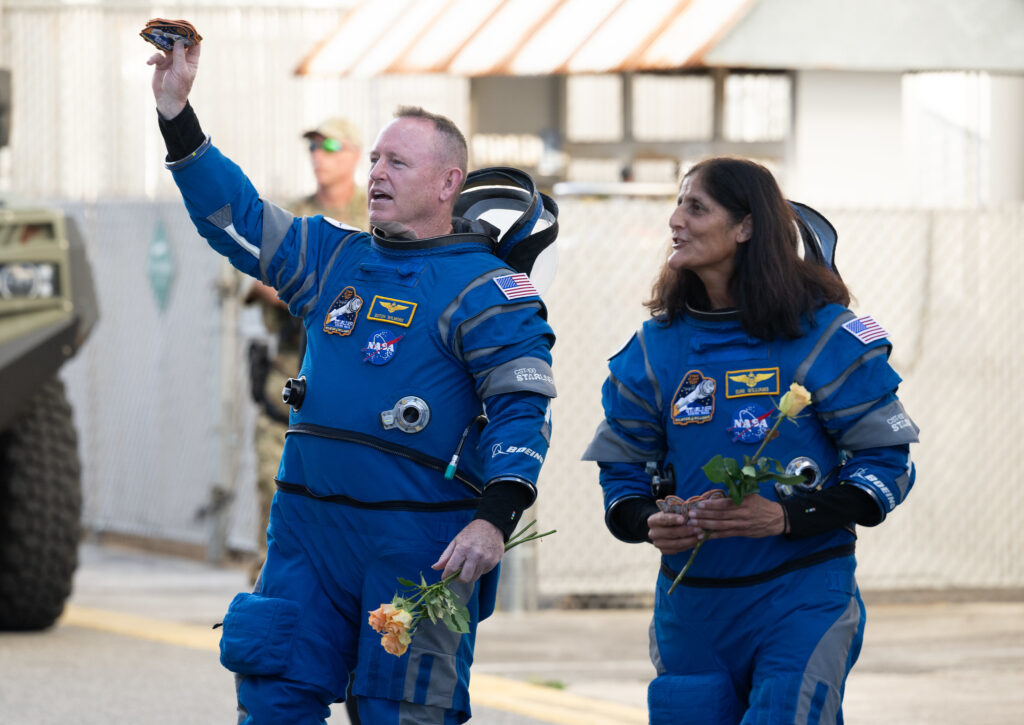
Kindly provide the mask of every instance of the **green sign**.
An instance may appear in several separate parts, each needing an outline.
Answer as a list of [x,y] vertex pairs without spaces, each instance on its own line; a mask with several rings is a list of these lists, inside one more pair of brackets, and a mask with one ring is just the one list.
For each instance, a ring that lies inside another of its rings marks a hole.
[[158,220],[149,247],[147,262],[147,274],[154,297],[158,308],[161,313],[165,311],[175,275],[175,266],[170,245],[167,238],[162,221]]

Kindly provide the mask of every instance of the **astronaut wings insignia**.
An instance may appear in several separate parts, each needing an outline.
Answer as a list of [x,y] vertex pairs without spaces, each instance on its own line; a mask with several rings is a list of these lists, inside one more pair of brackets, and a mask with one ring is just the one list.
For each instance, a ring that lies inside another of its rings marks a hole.
[[742,383],[751,388],[761,381],[766,380],[772,377],[772,373],[761,373],[748,372],[737,375],[730,376],[730,380],[735,382]]
[[380,305],[389,312],[393,314],[400,310],[408,309],[409,305],[401,304],[396,302],[392,302],[384,300],[380,300]]

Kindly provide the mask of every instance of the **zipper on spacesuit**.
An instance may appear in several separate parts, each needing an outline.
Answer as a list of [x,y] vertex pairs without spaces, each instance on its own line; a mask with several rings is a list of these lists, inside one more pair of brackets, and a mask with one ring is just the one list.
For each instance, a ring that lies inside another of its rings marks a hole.
[[[366,434],[307,423],[296,423],[289,427],[287,434],[302,434],[360,444],[384,452],[400,456],[438,472],[447,474],[448,466],[442,460],[411,448],[388,442]],[[451,477],[444,475],[449,479],[453,478],[473,490],[476,494],[482,495],[483,485],[461,472],[454,471]],[[472,422],[467,429],[467,434],[473,424]]]

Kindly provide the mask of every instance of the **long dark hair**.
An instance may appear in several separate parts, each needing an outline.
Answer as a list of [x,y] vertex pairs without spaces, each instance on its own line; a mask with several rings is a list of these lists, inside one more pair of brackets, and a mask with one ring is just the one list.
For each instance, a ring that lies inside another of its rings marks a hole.
[[[771,173],[761,165],[745,159],[725,157],[703,160],[688,171],[686,178],[699,174],[703,189],[728,211],[733,223],[739,224],[749,213],[752,221],[752,238],[737,247],[729,290],[737,308],[741,324],[748,333],[759,338],[798,337],[803,334],[802,317],[827,303],[849,304],[850,293],[838,275],[822,265],[801,259],[798,252],[799,239],[793,210],[787,203]],[[710,311],[710,301],[701,279],[690,270],[671,270],[666,263],[655,280],[651,298],[644,303],[654,316],[668,319],[684,316],[687,308]]]

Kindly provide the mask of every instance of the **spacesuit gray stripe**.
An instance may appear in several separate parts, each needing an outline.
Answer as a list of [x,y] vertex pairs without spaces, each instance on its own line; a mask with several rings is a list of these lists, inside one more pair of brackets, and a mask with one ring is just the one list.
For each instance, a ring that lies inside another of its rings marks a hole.
[[552,398],[557,396],[551,368],[544,360],[531,357],[521,357],[503,363],[487,372],[477,391],[479,397],[483,399],[499,394],[513,392],[533,392]]
[[323,293],[323,284],[325,280],[329,279],[329,275],[340,253],[351,237],[351,234],[345,236],[337,246],[328,261],[326,265],[318,276],[317,283],[317,292],[311,299],[300,311],[300,316],[304,317],[316,304]]
[[642,327],[637,331],[636,336],[641,347],[643,353],[645,373],[654,390],[655,400],[655,405],[659,414],[662,410],[663,404],[662,396],[659,383],[651,365],[647,352],[643,329]]
[[462,357],[462,341],[465,336],[479,325],[496,316],[508,312],[532,308],[540,310],[543,306],[537,300],[509,305],[504,305],[488,308],[477,315],[461,323],[454,333],[454,352],[458,357]]
[[846,666],[853,640],[859,626],[860,614],[860,607],[856,597],[851,596],[848,606],[843,613],[824,634],[813,651],[804,671],[794,721],[796,725],[804,725],[809,722],[810,706],[819,682],[828,684],[828,693],[821,709],[820,716],[814,723],[835,723],[841,703],[840,692],[846,671]]
[[[492,354],[501,349],[501,346],[492,346],[494,347],[479,348],[463,355],[463,359],[467,362],[472,361],[480,357],[484,357]],[[490,371],[483,371],[474,376],[478,378]]]
[[[454,693],[458,684],[458,676],[456,666],[456,656],[462,635],[457,632],[451,632],[442,621],[430,622],[425,620],[419,624],[409,649],[404,681],[402,700],[414,704],[417,700],[417,690],[422,677],[427,677],[426,695],[419,704],[447,709],[452,707]],[[461,602],[468,601],[475,585],[455,580],[449,586]]]
[[[300,298],[314,286],[317,282],[316,275],[311,274],[306,277],[301,286],[292,296],[293,298]],[[300,308],[299,313],[299,317],[304,317],[316,302],[316,295],[312,299]]]
[[654,408],[645,400],[636,395],[613,375],[615,374],[610,374],[608,379],[614,383],[620,395],[637,406],[641,407],[652,415],[660,418],[660,410]]
[[664,454],[663,447],[648,449],[642,449],[621,438],[610,426],[606,420],[600,423],[592,440],[583,454],[580,460],[593,461],[616,462],[645,462],[653,460],[660,460]]
[[498,268],[487,272],[470,281],[466,286],[445,309],[440,316],[438,320],[438,329],[441,335],[442,341],[447,344],[451,321],[456,311],[461,305],[463,300],[468,293],[474,289],[496,277],[511,272],[506,268]]
[[[278,276],[278,284],[277,288],[279,296],[283,296],[303,275],[306,265],[307,244],[308,236],[308,218],[303,217],[300,221],[300,245],[298,257],[296,261],[296,268],[291,278],[282,284],[280,284],[282,271]],[[289,299],[295,294],[289,293]]]
[[[875,447],[914,443],[919,441],[919,430],[915,423],[907,416],[901,402],[895,399],[889,404],[867,414],[845,432],[837,442],[841,448],[852,451]],[[894,430],[894,423],[899,426]]]
[[651,661],[655,668],[657,675],[661,675],[665,673],[665,668],[661,658],[656,635],[656,626],[653,616],[649,628],[649,653]]
[[226,204],[206,217],[207,221],[222,229],[224,229],[233,223],[230,204]]
[[855,370],[868,361],[880,355],[887,355],[889,351],[888,347],[883,346],[870,349],[858,358],[849,366],[832,382],[822,386],[812,392],[812,398],[816,403],[826,399],[837,390]]
[[814,347],[805,359],[798,366],[794,375],[794,381],[802,385],[804,384],[807,373],[818,357],[834,333],[844,324],[855,316],[851,311],[846,310],[835,318],[818,340]]
[[879,402],[881,398],[876,399],[862,404],[839,410],[824,412],[817,411],[817,417],[823,421],[827,421],[842,417],[857,415],[868,410]]
[[296,217],[275,204],[261,199],[263,203],[263,229],[260,246],[260,275],[262,280],[267,281],[267,269],[274,255],[278,250]]
[[636,429],[647,429],[660,434],[664,429],[651,421],[619,418],[618,417],[614,419],[622,427],[635,430]]
[[401,702],[399,705],[399,716],[398,725],[444,725],[445,709],[416,704],[408,702]]
[[909,470],[896,478],[894,482],[900,492],[900,499],[901,501],[905,500],[910,484],[910,479]]

